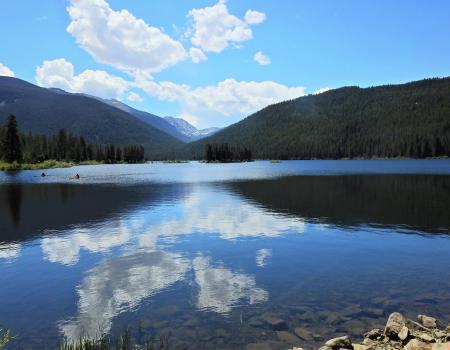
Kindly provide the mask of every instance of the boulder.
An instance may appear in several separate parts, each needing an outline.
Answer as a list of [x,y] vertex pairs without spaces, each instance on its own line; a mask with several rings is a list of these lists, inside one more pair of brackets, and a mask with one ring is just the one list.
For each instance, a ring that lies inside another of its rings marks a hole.
[[435,342],[434,338],[428,334],[426,333],[416,333],[415,332],[414,337],[424,342]]
[[353,349],[356,350],[368,350],[369,348],[369,346],[361,344],[353,344]]
[[350,338],[347,336],[341,336],[343,337],[339,337],[328,340],[324,345],[334,350],[335,349],[353,349],[352,343]]
[[407,339],[409,334],[409,329],[405,326],[403,326],[398,334],[398,338],[403,341]]
[[408,342],[408,344],[402,349],[407,350],[431,350],[431,344],[428,344],[420,341],[416,339],[413,339]]
[[402,327],[406,326],[406,318],[398,312],[393,312],[389,317],[385,327],[384,334],[391,339],[397,339],[399,334],[402,329]]
[[417,319],[422,325],[428,328],[433,328],[433,329],[438,327],[438,323],[437,319],[434,318],[429,316],[423,315],[418,315]]
[[449,350],[450,348],[450,342],[445,342],[447,343],[438,343],[432,344],[431,350]]

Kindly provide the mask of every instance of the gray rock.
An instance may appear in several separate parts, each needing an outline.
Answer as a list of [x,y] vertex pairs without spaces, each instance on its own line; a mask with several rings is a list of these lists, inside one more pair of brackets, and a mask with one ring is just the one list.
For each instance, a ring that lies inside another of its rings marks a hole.
[[294,333],[300,338],[307,341],[313,340],[314,336],[312,333],[305,329],[301,327],[297,327],[294,329]]
[[428,344],[420,341],[416,339],[413,339],[408,342],[408,343],[404,348],[404,350],[431,350],[431,344]]
[[374,329],[370,331],[366,333],[365,333],[364,337],[367,338],[375,340],[382,336],[383,335],[383,331],[380,329]]
[[434,338],[428,334],[426,333],[417,333],[413,335],[415,336],[414,337],[422,341],[427,342],[435,342]]
[[403,341],[407,339],[409,334],[409,329],[405,326],[403,326],[398,334],[398,338]]
[[273,330],[280,331],[287,330],[288,328],[287,324],[285,321],[278,317],[273,315],[268,314],[264,314],[262,317],[262,318]]
[[283,342],[287,343],[291,345],[299,345],[300,341],[300,340],[298,337],[291,333],[287,331],[277,331],[276,333],[279,340]]
[[334,350],[335,349],[353,349],[352,343],[350,338],[347,336],[341,336],[343,337],[339,337],[328,340],[324,345]]
[[428,328],[437,328],[438,326],[438,322],[435,318],[424,315],[418,315],[417,320],[424,326]]
[[402,327],[406,325],[406,320],[404,316],[397,312],[393,312],[389,317],[385,327],[384,334],[388,337],[392,339],[397,339],[398,337],[399,332],[401,331]]

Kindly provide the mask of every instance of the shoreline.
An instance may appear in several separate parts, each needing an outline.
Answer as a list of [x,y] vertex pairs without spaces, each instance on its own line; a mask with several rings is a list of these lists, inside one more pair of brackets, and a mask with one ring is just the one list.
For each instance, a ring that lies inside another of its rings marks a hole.
[[[353,343],[350,337],[346,335],[328,340],[318,350],[341,350],[345,349],[362,350],[450,350],[450,324],[445,325],[435,318],[424,315],[418,315],[416,321],[407,318],[398,312],[395,312],[390,314],[384,329],[377,328],[364,333],[362,341]],[[303,350],[303,347],[294,347],[289,350]]]
[[[216,162],[208,162],[204,160],[198,160],[194,159],[190,160],[151,160],[140,163],[111,163],[111,165],[118,164],[126,165],[129,164],[150,164],[154,163],[171,164],[183,164],[191,162],[196,162],[204,164],[224,164],[247,163],[257,161],[266,161],[274,164],[278,164],[287,161],[339,161],[343,160],[347,161],[352,160],[417,160],[450,160],[450,157],[439,157],[417,158],[395,157],[393,158],[355,158],[323,159],[313,158],[315,159],[255,159],[250,161]],[[9,163],[0,161],[0,171],[9,172],[28,170],[39,170],[54,169],[69,168],[77,166],[91,165],[99,165],[110,164],[108,163],[93,161],[86,161],[78,163],[53,160],[48,160],[38,163]]]

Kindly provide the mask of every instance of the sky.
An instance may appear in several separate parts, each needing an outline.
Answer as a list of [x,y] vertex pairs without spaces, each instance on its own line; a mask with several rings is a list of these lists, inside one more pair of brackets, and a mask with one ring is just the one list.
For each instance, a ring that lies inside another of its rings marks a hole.
[[201,128],[230,125],[272,103],[347,85],[368,86],[401,83],[426,78],[450,76],[450,1],[426,0],[344,0],[134,0],[0,0],[0,75],[14,76],[44,87],[57,87],[72,92],[82,92],[106,98],[115,98],[136,108],[161,116],[181,117]]

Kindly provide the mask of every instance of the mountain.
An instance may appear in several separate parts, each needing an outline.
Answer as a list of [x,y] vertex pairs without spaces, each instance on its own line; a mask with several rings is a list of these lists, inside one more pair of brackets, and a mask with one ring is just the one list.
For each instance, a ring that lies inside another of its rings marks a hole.
[[345,87],[314,95],[310,95],[268,106],[243,120],[224,129],[209,137],[190,144],[185,148],[179,150],[179,157],[192,158],[202,158],[206,143],[227,143],[249,148],[256,158],[302,159],[323,158],[334,159],[348,157],[409,157],[450,156],[450,78],[434,78],[398,85],[389,85],[367,88]]
[[169,123],[180,133],[189,139],[189,141],[193,141],[201,139],[206,137],[212,135],[220,130],[222,128],[214,127],[203,129],[198,129],[194,126],[188,122],[181,118],[165,117],[164,119]]
[[170,135],[183,142],[189,142],[193,140],[192,138],[185,134],[181,132],[173,125],[164,118],[155,115],[144,111],[138,110],[115,99],[102,99],[94,96],[90,96],[93,98],[97,98],[105,103],[122,110],[134,116],[140,120]]
[[146,153],[152,157],[158,157],[161,151],[171,147],[179,146],[183,143],[169,134],[162,131],[125,110],[86,95],[68,93],[60,89],[48,89],[39,87],[22,80],[15,78],[0,76],[0,124],[10,114],[16,115],[20,130],[49,135],[53,135],[63,128],[76,135],[84,136],[88,142],[97,143],[112,143],[116,145],[141,144],[145,147]]

